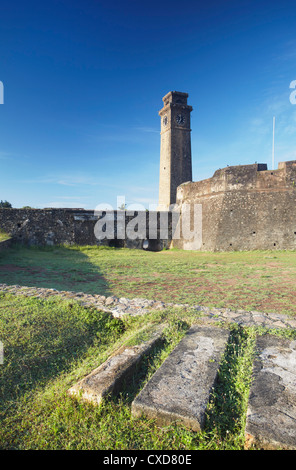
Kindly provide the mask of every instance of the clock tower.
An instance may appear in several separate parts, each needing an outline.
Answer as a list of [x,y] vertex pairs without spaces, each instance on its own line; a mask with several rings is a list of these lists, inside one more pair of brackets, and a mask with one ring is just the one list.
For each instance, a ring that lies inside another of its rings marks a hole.
[[176,191],[178,186],[183,183],[192,180],[191,142],[190,115],[193,108],[187,104],[188,94],[183,92],[171,91],[163,97],[164,106],[159,112],[161,120],[161,135],[160,158],[159,198],[158,210],[168,210],[170,205],[176,203]]

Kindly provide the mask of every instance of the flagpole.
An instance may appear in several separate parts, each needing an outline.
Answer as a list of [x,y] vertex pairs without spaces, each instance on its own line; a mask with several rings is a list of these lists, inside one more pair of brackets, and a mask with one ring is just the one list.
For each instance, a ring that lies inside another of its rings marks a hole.
[[273,135],[272,150],[272,170],[274,170],[274,145],[275,129],[275,117],[273,117]]

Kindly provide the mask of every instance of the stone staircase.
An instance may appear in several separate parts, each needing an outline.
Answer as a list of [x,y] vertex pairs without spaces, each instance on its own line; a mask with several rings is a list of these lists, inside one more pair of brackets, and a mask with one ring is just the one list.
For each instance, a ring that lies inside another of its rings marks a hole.
[[[194,431],[201,431],[204,426],[207,406],[211,392],[215,384],[221,359],[227,345],[230,333],[228,329],[211,326],[193,325],[187,333],[134,400],[132,404],[132,413],[135,418],[144,415],[155,420],[161,427],[174,422],[180,423]],[[264,449],[296,449],[296,341],[269,335],[265,335],[257,339],[256,349],[257,353],[254,364],[253,379],[250,391],[246,421],[245,436],[245,449],[255,446]],[[161,339],[162,325],[152,332],[149,340],[135,346],[124,346],[110,357],[107,361],[69,390],[69,393],[98,404],[102,398],[120,391],[124,381],[129,379],[140,359]]]

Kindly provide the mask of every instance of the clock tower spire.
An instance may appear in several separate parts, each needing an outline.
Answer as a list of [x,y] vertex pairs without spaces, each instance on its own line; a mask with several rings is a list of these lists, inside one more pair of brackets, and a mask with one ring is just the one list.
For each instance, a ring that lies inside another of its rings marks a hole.
[[159,112],[161,120],[160,170],[159,185],[159,197],[158,210],[168,210],[170,205],[176,203],[176,191],[178,186],[183,183],[192,180],[191,142],[190,115],[193,108],[187,104],[188,94],[183,92],[171,91],[163,97],[164,106]]

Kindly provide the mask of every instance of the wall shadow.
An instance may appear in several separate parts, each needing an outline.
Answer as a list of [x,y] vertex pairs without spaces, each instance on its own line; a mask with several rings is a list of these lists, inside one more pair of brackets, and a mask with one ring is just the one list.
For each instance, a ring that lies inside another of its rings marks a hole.
[[[100,269],[99,265],[92,263],[86,254],[78,249],[68,248],[64,246],[46,247],[26,247],[22,245],[13,244],[10,249],[0,252],[0,283],[4,283],[10,285],[16,285],[34,287],[52,288],[61,291],[68,291],[81,292],[108,296],[112,295],[109,285]],[[110,250],[114,250],[117,248],[105,248]]]
[[[120,338],[124,330],[123,321],[111,317],[109,313],[87,309],[69,300],[63,301],[60,297],[32,298],[17,295],[13,300],[0,291],[0,302],[2,297],[0,321],[0,340],[3,344],[4,352],[4,363],[0,367],[0,413],[13,415],[23,396],[27,393],[44,386],[51,380],[71,370],[78,360],[86,355],[89,348],[95,344],[98,355]],[[78,249],[63,247],[34,248],[15,245],[0,254],[0,283],[11,285],[52,288],[62,291],[86,292],[109,296],[111,292],[108,284],[98,265],[91,262],[86,254]],[[1,449],[17,449],[22,437],[16,437],[16,433],[6,432],[4,442],[0,443]]]
[[[0,368],[0,417],[2,412],[11,415],[21,404],[20,399],[27,393],[36,389],[40,390],[51,380],[72,370],[87,353],[88,348],[96,344],[96,353],[99,354],[119,339],[123,331],[122,325],[118,319],[111,319],[109,313],[84,308],[80,305],[55,298],[48,299],[28,298],[21,296],[15,296],[15,299],[0,292],[0,301],[2,296],[4,299],[0,314],[0,337],[4,347],[4,360]],[[5,444],[3,448],[9,448],[15,444],[11,442]],[[7,439],[16,437],[17,442],[20,442],[18,437],[8,434]],[[31,399],[32,395],[28,395],[24,404]],[[21,322],[21,335],[18,326]],[[0,442],[1,449],[4,442]]]

